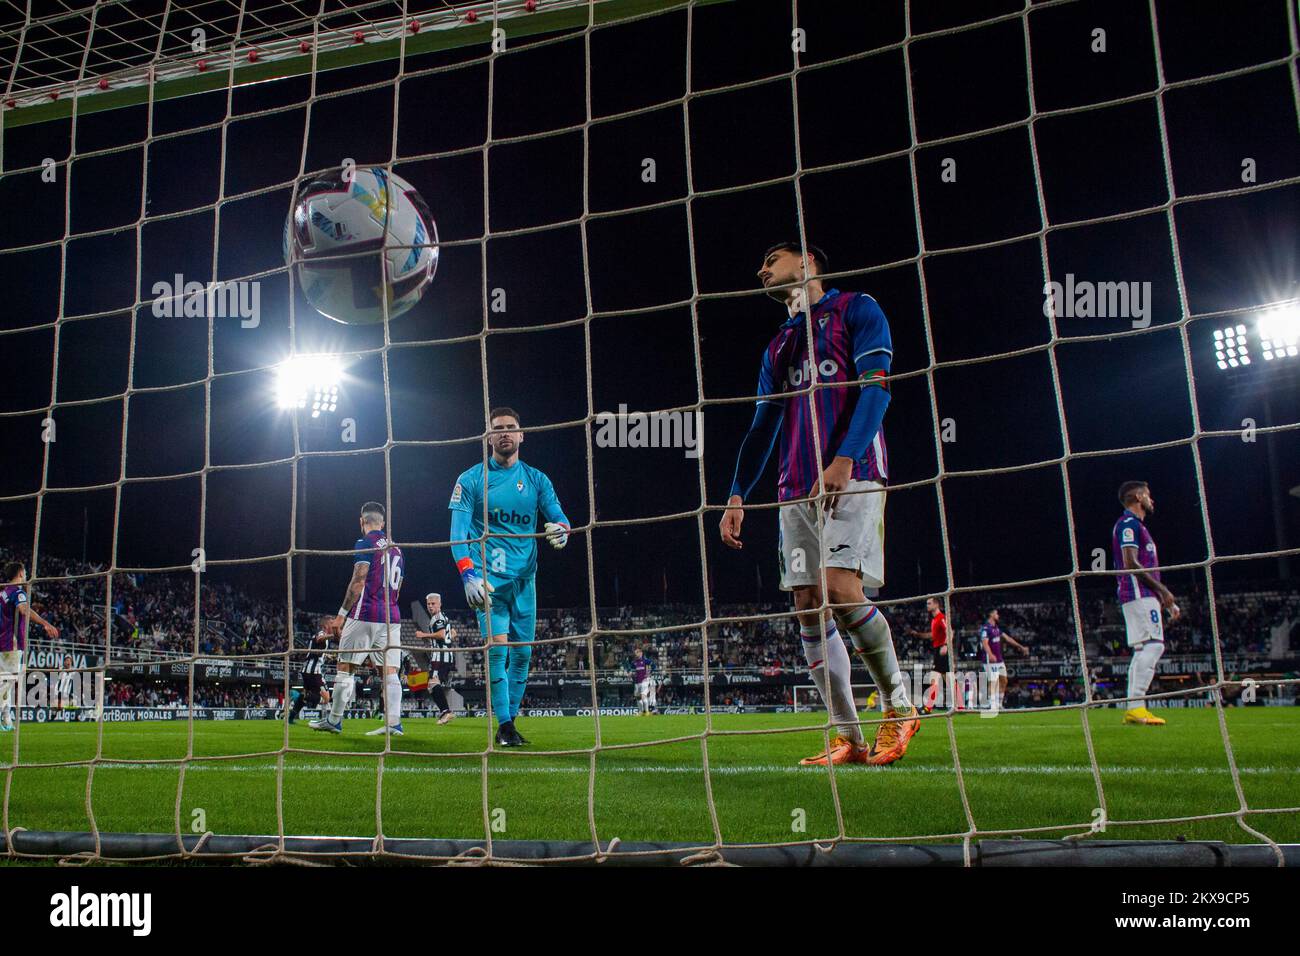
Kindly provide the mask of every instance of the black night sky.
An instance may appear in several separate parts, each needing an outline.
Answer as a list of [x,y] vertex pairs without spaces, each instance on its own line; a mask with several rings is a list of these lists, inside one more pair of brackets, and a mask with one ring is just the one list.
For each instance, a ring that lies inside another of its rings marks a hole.
[[[1048,464],[942,482],[955,587],[1064,575],[1109,543],[1122,480],[1148,479],[1159,507],[1150,524],[1165,564],[1206,559],[1202,508],[1207,508],[1217,556],[1259,552],[1282,544],[1300,544],[1300,441],[1295,430],[1245,443],[1236,435],[1199,441],[1207,496],[1199,495],[1189,439],[1193,430],[1156,99],[1156,68],[1147,3],[1081,1],[1030,13],[1036,141],[1048,222],[1054,226],[1144,209],[1144,214],[1048,231],[1051,277],[1152,283],[1151,331],[1073,343],[1129,330],[1128,319],[1061,318],[1055,347],[1045,314],[1021,19],[914,41],[908,50],[919,141],[996,130],[915,150],[925,260],[913,210],[902,2],[798,2],[807,45],[793,101],[790,0],[742,0],[694,9],[672,12],[591,33],[592,115],[648,111],[589,127],[589,246],[591,410],[649,410],[753,394],[760,354],[785,312],[758,292],[754,275],[766,246],[797,235],[796,138],[804,171],[798,187],[809,238],[829,252],[838,288],[871,292],[891,320],[897,375],[885,424],[893,484],[919,483],[889,496],[886,600],[944,590],[934,418],[923,371],[929,363],[921,277],[937,363],[1019,352],[1016,356],[934,370],[938,418],[953,418],[957,440],[943,445],[945,472]],[[595,449],[590,500],[584,426],[588,400],[582,236],[585,44],[580,32],[514,40],[489,73],[483,46],[409,58],[394,111],[396,61],[320,74],[314,103],[306,77],[236,89],[224,145],[220,127],[171,137],[225,118],[225,93],[159,102],[150,145],[145,107],[88,114],[77,121],[75,154],[126,147],[68,164],[72,125],[64,120],[5,131],[4,170],[59,163],[56,185],[32,171],[0,176],[1,251],[52,241],[42,249],[0,254],[3,278],[0,509],[5,539],[30,551],[42,463],[41,424],[58,371],[48,488],[110,487],[43,496],[42,552],[79,558],[108,560],[114,544],[114,488],[126,448],[126,477],[183,476],[123,485],[116,563],[127,568],[188,565],[202,533],[210,562],[279,555],[289,548],[292,465],[234,468],[293,456],[291,419],[270,402],[271,371],[292,345],[280,233],[298,170],[390,160],[396,121],[396,170],[426,197],[445,244],[435,281],[413,312],[391,323],[387,367],[393,446],[387,455],[382,328],[346,328],[294,303],[296,350],[352,355],[339,416],[357,420],[357,444],[343,445],[337,423],[309,438],[311,450],[359,452],[307,462],[308,548],[350,549],[361,502],[391,496],[391,531],[407,552],[407,599],[437,588],[462,605],[448,551],[407,544],[446,540],[453,477],[479,459],[484,400],[518,407],[528,428],[578,420],[579,425],[527,434],[522,457],[549,473],[574,523],[689,513],[700,505],[697,463],[677,450]],[[1242,189],[1242,160],[1254,159],[1258,184],[1300,177],[1295,65],[1284,0],[1155,3],[1167,83],[1278,60],[1281,64],[1206,84],[1178,85],[1163,96],[1176,197]],[[1300,295],[1300,185],[1177,204],[1173,215],[1190,313],[1238,309]],[[700,539],[695,516],[594,530],[596,603],[660,603],[701,601]],[[1225,374],[1214,367],[1209,337],[1236,317],[1188,325],[1201,429],[1300,423],[1299,360]],[[213,320],[210,436],[204,436],[209,322],[130,311],[159,278],[213,279],[221,280],[281,268],[262,282],[260,327]],[[715,601],[777,600],[775,512],[750,512],[742,554],[721,547],[716,510],[703,517]],[[724,503],[751,403],[710,404],[704,414],[707,505]],[[588,605],[586,540],[578,534],[565,552],[542,554],[539,605]],[[1019,2],[913,2],[913,35],[1016,12]],[[1172,442],[1158,450],[1079,457],[1068,463],[1076,541],[1070,541],[1059,457],[1066,449],[1052,386],[1055,355],[1072,453]],[[309,607],[331,610],[344,591],[348,558],[309,558]],[[484,383],[476,334],[483,328],[484,143],[488,136],[487,289],[505,289],[507,312],[490,314]],[[214,571],[268,595],[285,593],[284,559]],[[1277,561],[1219,564],[1215,578],[1276,578]],[[696,379],[690,299],[696,290],[702,384]],[[774,462],[752,500],[774,500]],[[65,177],[70,177],[70,240],[63,245]],[[943,250],[1020,237],[1018,241],[953,254]],[[1095,28],[1106,30],[1107,52],[1089,50]],[[1086,112],[1055,112],[1115,99],[1125,102]],[[956,160],[956,183],[939,178],[946,158]],[[656,182],[642,181],[643,159],[656,161]],[[546,138],[499,141],[578,126]],[[512,237],[500,232],[569,222]]]

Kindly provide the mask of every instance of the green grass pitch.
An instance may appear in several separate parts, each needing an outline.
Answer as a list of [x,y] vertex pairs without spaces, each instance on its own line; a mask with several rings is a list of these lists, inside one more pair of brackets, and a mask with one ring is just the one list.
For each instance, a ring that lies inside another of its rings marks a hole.
[[[188,833],[197,819],[219,834],[275,834],[276,830],[276,757],[255,756],[287,745],[298,750],[284,755],[283,814],[287,834],[373,836],[376,832],[377,758],[385,739],[362,736],[379,722],[353,719],[339,737],[273,721],[194,723],[194,756],[231,758],[190,762],[181,795],[181,827]],[[1098,804],[1078,711],[982,717],[962,714],[953,721],[972,815],[980,831],[1069,826],[1037,836],[1052,838],[1087,830]],[[699,739],[654,745],[655,740],[701,733],[703,716],[601,717],[602,745],[647,744],[597,753],[594,820],[602,840],[713,842]],[[1111,821],[1233,812],[1238,806],[1214,710],[1167,709],[1167,727],[1125,727],[1118,710],[1092,711],[1090,721]],[[827,769],[797,767],[797,760],[820,749],[820,732],[805,731],[708,737],[710,779],[724,843],[754,843],[829,838],[839,832]],[[440,728],[431,720],[407,720],[405,737],[392,739],[393,748],[415,753],[384,757],[382,827],[385,837],[484,838],[481,749],[488,743],[486,720],[462,718]],[[487,803],[499,839],[588,840],[588,754],[537,756],[527,751],[589,748],[596,742],[594,720],[575,718],[522,718],[519,725],[533,743],[528,750],[495,753],[488,758]],[[848,837],[919,838],[967,830],[944,719],[927,718],[904,760],[888,768],[842,767],[834,773]],[[101,759],[92,771],[91,804],[100,831],[172,832],[179,766],[132,764],[121,761],[183,757],[187,747],[186,722],[104,724]],[[8,828],[87,831],[87,767],[30,767],[23,764],[91,759],[97,748],[96,724],[23,725],[18,766],[13,765],[13,736],[0,737],[0,762],[8,793]],[[1229,709],[1225,715],[1246,799],[1252,811],[1300,805],[1300,708]],[[1230,818],[1163,825],[1108,826],[1107,839],[1192,839],[1257,842]],[[779,730],[811,725],[820,715],[714,715],[714,731]],[[1300,813],[1250,813],[1248,823],[1278,842],[1300,842]]]

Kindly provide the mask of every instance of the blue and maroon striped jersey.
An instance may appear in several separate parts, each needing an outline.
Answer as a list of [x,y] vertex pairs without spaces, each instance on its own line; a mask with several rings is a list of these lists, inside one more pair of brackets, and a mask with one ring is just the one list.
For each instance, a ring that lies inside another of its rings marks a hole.
[[[887,375],[892,358],[892,341],[888,323],[877,302],[868,295],[829,289],[815,305],[812,312],[813,348],[810,356],[807,339],[806,318],[802,312],[786,321],[767,347],[762,359],[757,388],[758,395],[773,395],[808,387],[815,358],[818,383],[847,383]],[[837,455],[845,439],[862,390],[854,387],[833,387],[786,399],[760,398],[759,403],[780,403],[783,407],[779,449],[778,501],[784,501],[808,496],[825,466]],[[884,482],[888,474],[886,446],[882,427],[855,463],[851,478]],[[820,468],[813,430],[814,405],[820,448]]]
[[17,584],[9,584],[0,591],[0,653],[26,649],[27,627],[27,617],[20,612],[20,606],[27,603],[27,597],[24,588]]
[[[355,563],[368,564],[369,568],[361,596],[352,610],[350,617],[357,620],[378,623],[386,622],[397,623],[401,620],[398,597],[404,571],[403,556],[400,548],[389,544],[384,531],[372,530],[358,540],[354,548],[357,553]],[[385,582],[387,582],[387,606],[385,602]]]
[[[1136,548],[1138,562],[1156,581],[1160,581],[1160,571],[1154,570],[1159,564],[1156,546],[1150,533],[1142,521],[1127,508],[1114,526],[1112,540],[1112,551],[1116,569],[1124,568],[1123,549]],[[1156,593],[1133,574],[1117,575],[1117,591],[1119,603],[1124,604],[1139,598],[1157,597]]]

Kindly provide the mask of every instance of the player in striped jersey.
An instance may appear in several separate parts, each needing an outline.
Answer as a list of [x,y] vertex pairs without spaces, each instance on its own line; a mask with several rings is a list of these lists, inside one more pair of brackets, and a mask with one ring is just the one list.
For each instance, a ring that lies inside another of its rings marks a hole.
[[[888,764],[900,759],[920,725],[899,668],[889,626],[882,612],[867,601],[863,585],[878,589],[884,585],[884,483],[887,477],[887,454],[881,425],[889,400],[887,378],[893,357],[889,325],[879,305],[868,295],[823,288],[820,277],[829,268],[825,253],[809,244],[806,252],[813,274],[805,274],[803,247],[788,241],[766,251],[758,275],[769,295],[785,304],[788,316],[763,354],[757,386],[758,402],[753,422],[741,445],[730,497],[719,529],[725,545],[739,549],[744,503],[756,484],[779,436],[778,496],[782,589],[793,590],[805,656],[815,683],[839,732],[826,752],[806,759],[803,764],[851,763]],[[846,632],[879,689],[885,716],[872,743],[865,742],[851,688],[851,662],[839,632]],[[817,382],[840,385],[790,397],[782,394],[808,388],[815,370]],[[824,601],[834,607],[828,621],[819,610]],[[822,500],[800,500],[824,494]]]
[[1112,551],[1116,568],[1123,568],[1127,573],[1117,576],[1117,594],[1126,625],[1127,639],[1132,655],[1129,667],[1125,723],[1141,725],[1164,725],[1166,721],[1149,710],[1143,701],[1154,677],[1156,665],[1164,651],[1164,634],[1161,608],[1168,612],[1171,624],[1179,619],[1181,613],[1172,593],[1161,581],[1156,545],[1143,520],[1156,510],[1149,488],[1145,482],[1127,481],[1119,488],[1119,501],[1125,509],[1113,528]]
[[33,621],[44,629],[48,637],[56,640],[60,631],[44,619],[30,605],[24,585],[26,578],[25,565],[16,561],[5,564],[2,574],[6,583],[0,591],[0,731],[13,731],[13,702],[22,678],[27,641],[28,622]]
[[62,666],[58,673],[56,695],[56,705],[58,709],[76,709],[77,705],[74,690],[74,685],[77,681],[75,663],[72,655],[66,654],[63,659]]
[[430,618],[429,631],[416,630],[416,638],[430,641],[429,661],[430,665],[429,693],[439,711],[438,723],[442,725],[451,721],[455,716],[448,703],[447,690],[455,660],[454,652],[450,650],[452,629],[450,622],[442,610],[440,593],[432,592],[426,595],[426,607]]
[[302,668],[303,687],[300,691],[296,689],[292,692],[293,700],[288,719],[289,724],[295,723],[304,705],[315,709],[323,703],[329,703],[330,696],[324,685],[324,666],[329,637],[325,624],[322,624],[312,641]]
[[372,500],[363,505],[359,519],[362,535],[355,544],[353,572],[338,616],[329,620],[325,629],[339,640],[339,657],[329,712],[309,725],[314,730],[341,733],[343,716],[355,688],[354,668],[368,662],[382,668],[386,723],[366,734],[402,736],[401,711],[402,689],[398,671],[401,661],[400,612],[398,600],[404,569],[402,549],[390,543],[384,531],[386,517],[383,505]]

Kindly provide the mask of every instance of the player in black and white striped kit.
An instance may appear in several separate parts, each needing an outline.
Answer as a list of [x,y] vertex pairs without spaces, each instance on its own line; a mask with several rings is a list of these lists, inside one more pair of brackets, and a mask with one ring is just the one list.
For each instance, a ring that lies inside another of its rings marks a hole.
[[448,705],[447,688],[455,662],[455,655],[451,648],[451,624],[441,609],[441,596],[437,593],[426,594],[426,606],[430,619],[430,631],[416,630],[416,638],[430,641],[430,670],[429,693],[439,711],[438,724],[446,724],[456,717]]
[[304,705],[316,708],[329,702],[329,693],[324,687],[324,667],[329,637],[323,626],[312,640],[302,672],[303,689],[294,699],[288,720],[291,724],[295,722]]

